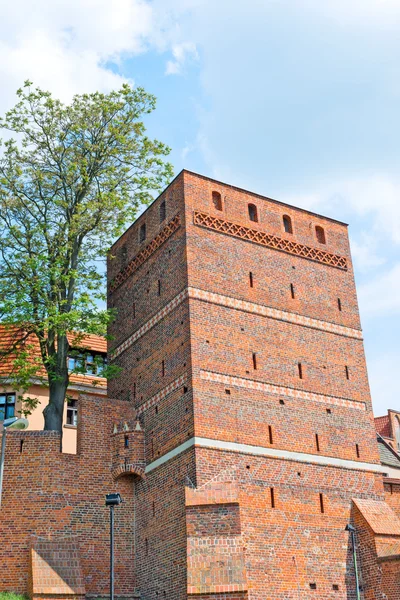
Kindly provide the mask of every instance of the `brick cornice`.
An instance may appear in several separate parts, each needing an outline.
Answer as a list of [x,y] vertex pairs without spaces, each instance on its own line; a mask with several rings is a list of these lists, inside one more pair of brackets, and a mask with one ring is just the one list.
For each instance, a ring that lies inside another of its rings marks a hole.
[[210,292],[196,288],[188,287],[183,290],[130,336],[114,349],[111,354],[113,359],[123,352],[153,327],[162,319],[188,298],[207,302],[230,308],[295,324],[301,326],[308,327],[351,338],[362,340],[362,331],[358,329],[352,328],[286,311],[281,310],[251,302],[241,300],[227,296]]
[[288,253],[343,270],[347,270],[347,261],[346,257],[327,252],[323,250],[302,244],[274,235],[233,222],[198,211],[194,211],[193,216],[195,226],[196,225],[257,244]]
[[109,292],[112,293],[136,270],[173,234],[180,226],[180,216],[178,213],[160,232],[157,236],[126,265],[116,276],[112,281],[109,288]]
[[229,385],[265,392],[270,394],[317,402],[321,402],[336,405],[342,407],[356,409],[365,411],[366,407],[365,403],[351,399],[326,395],[300,389],[282,386],[270,383],[261,382],[261,381],[228,375],[204,370],[200,370],[200,375],[201,379],[217,383],[222,383]]

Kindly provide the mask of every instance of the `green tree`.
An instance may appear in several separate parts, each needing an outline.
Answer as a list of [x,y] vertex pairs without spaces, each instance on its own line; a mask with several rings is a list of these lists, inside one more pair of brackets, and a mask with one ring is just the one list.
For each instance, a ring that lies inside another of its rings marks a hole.
[[[62,431],[63,406],[69,381],[67,362],[69,348],[68,331],[105,334],[107,324],[113,315],[111,310],[99,310],[99,301],[104,299],[104,257],[113,241],[135,217],[139,206],[152,200],[151,193],[164,187],[172,177],[172,166],[164,160],[170,150],[167,146],[146,136],[143,117],[155,109],[155,98],[141,88],[133,88],[126,83],[119,91],[78,95],[67,106],[27,81],[22,89],[17,90],[18,102],[0,121],[0,128],[8,132],[0,160],[0,318],[2,322],[16,327],[22,334],[13,347],[15,389],[27,389],[31,378],[44,372],[49,389],[49,405],[44,409],[45,429]],[[22,342],[28,335],[37,337],[40,348],[40,361],[33,361],[28,346]],[[30,406],[34,405],[36,399],[30,399]]]

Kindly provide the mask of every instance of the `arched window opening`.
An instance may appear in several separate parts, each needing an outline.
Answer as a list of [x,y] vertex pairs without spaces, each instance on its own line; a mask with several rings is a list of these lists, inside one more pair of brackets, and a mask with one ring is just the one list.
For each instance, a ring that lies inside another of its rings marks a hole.
[[144,223],[140,226],[139,237],[140,242],[141,242],[145,241],[146,237],[146,224]]
[[161,202],[160,207],[160,223],[162,223],[166,218],[166,204],[165,200]]
[[293,233],[292,222],[291,218],[287,215],[284,215],[283,218],[284,229],[286,233],[290,233],[291,234]]
[[212,198],[214,206],[215,209],[221,211],[223,210],[222,202],[222,198],[220,193],[216,191],[213,191],[212,194]]
[[253,204],[249,204],[248,207],[248,211],[250,220],[254,222],[258,222],[258,218],[257,207]]
[[318,242],[322,244],[326,244],[325,232],[324,229],[320,226],[316,226],[315,229],[316,235]]

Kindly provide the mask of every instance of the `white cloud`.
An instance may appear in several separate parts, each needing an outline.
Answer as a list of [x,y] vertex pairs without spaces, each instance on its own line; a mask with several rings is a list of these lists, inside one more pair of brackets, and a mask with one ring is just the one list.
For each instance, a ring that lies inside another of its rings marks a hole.
[[170,75],[174,75],[181,74],[184,68],[186,63],[190,60],[198,60],[198,55],[195,43],[189,42],[184,42],[182,43],[173,45],[172,52],[174,60],[170,60],[167,62],[165,74]]
[[7,5],[7,11],[3,11],[0,27],[0,78],[2,82],[2,94],[0,100],[1,112],[14,103],[16,89],[27,79],[51,91],[64,100],[69,100],[74,93],[93,91],[97,89],[107,91],[120,85],[124,78],[111,70],[110,63],[118,63],[123,56],[137,54],[144,51],[152,28],[153,17],[151,5],[142,0],[59,0],[53,3],[46,0],[38,0],[33,3],[22,0],[17,0]]

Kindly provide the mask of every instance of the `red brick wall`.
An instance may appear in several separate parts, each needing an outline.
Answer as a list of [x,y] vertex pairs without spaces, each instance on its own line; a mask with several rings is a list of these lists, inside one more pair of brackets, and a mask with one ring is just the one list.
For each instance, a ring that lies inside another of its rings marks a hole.
[[119,491],[125,502],[115,510],[116,534],[116,594],[132,593],[135,588],[134,565],[134,553],[133,482],[131,477],[122,478],[114,482],[111,475],[111,438],[113,419],[119,420],[128,413],[126,403],[114,401],[111,419],[105,398],[81,397],[78,429],[79,455],[60,454],[59,449],[59,435],[54,432],[36,431],[18,432],[10,431],[7,435],[6,455],[0,530],[0,589],[27,593],[31,536],[55,539],[72,537],[78,541],[87,593],[101,595],[108,591],[109,511],[104,505],[106,493]]

